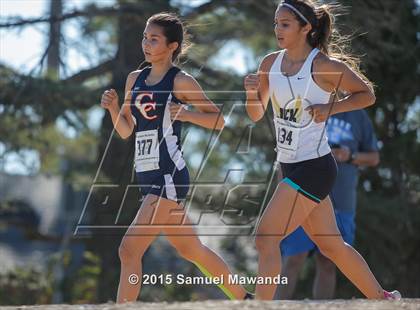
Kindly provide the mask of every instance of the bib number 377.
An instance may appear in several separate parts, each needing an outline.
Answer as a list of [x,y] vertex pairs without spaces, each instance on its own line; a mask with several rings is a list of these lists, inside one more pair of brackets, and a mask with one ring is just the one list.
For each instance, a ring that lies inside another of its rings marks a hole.
[[154,170],[159,169],[159,151],[158,134],[157,130],[150,130],[146,131],[136,132],[135,151],[135,164],[137,172],[142,172]]

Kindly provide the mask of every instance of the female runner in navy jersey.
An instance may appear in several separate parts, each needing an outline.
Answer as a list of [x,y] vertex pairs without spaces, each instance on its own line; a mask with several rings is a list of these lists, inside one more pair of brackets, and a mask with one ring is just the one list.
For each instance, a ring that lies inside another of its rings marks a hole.
[[[327,5],[320,6],[315,1],[305,0],[285,0],[280,3],[275,13],[275,34],[281,51],[269,54],[262,61],[257,74],[248,75],[244,82],[247,95],[246,110],[251,119],[256,122],[263,117],[270,97],[273,108],[277,142],[277,160],[280,164],[284,179],[277,187],[258,224],[256,239],[256,245],[259,255],[259,264],[258,275],[262,277],[274,277],[281,273],[281,257],[278,244],[300,225],[324,255],[333,261],[344,274],[366,297],[374,299],[399,299],[400,295],[398,291],[390,292],[384,291],[359,253],[344,242],[337,227],[332,206],[328,195],[334,183],[337,171],[336,163],[331,153],[324,130],[325,122],[330,114],[360,109],[374,104],[375,98],[371,85],[352,62],[342,54],[333,54],[331,38],[333,31],[333,17]],[[273,299],[276,285],[266,284],[256,284],[256,299]],[[334,91],[341,91],[349,95],[342,100],[335,101]]]
[[[100,105],[109,111],[115,128],[122,138],[128,138],[134,131],[136,136],[135,153],[135,167],[140,188],[144,198],[141,207],[122,240],[119,250],[121,269],[117,303],[135,301],[140,293],[142,275],[141,266],[142,257],[149,246],[160,233],[164,234],[182,257],[194,263],[207,277],[224,277],[224,284],[218,285],[230,299],[242,299],[251,297],[242,286],[230,284],[227,280],[230,272],[224,261],[214,252],[202,244],[184,211],[181,201],[186,196],[189,186],[189,175],[182,153],[180,142],[180,134],[182,122],[190,122],[209,129],[222,129],[225,121],[218,108],[207,97],[195,79],[190,75],[173,65],[183,49],[185,32],[182,23],[176,15],[161,12],[148,19],[144,32],[142,47],[146,60],[151,66],[130,73],[127,78],[125,103],[120,111],[117,93],[113,89],[105,91]],[[184,109],[183,102],[191,104],[196,108],[195,112]]]

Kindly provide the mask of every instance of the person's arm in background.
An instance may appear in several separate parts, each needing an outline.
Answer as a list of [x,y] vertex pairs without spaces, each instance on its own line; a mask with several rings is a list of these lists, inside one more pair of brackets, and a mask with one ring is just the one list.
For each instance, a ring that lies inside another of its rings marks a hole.
[[366,112],[363,110],[362,135],[362,140],[359,145],[359,151],[352,153],[349,148],[343,146],[339,148],[331,149],[337,161],[342,162],[347,162],[357,166],[373,167],[378,165],[380,161],[380,157],[377,145],[377,139],[373,129],[373,126]]
[[372,151],[366,152],[360,151],[352,153],[349,148],[345,146],[341,146],[340,148],[332,148],[332,152],[334,156],[338,162],[346,163],[350,163],[357,166],[373,167],[378,165],[380,161],[379,151]]
[[373,167],[378,165],[380,161],[379,151],[375,151],[373,152],[357,152],[353,155],[354,159],[350,162],[353,164],[359,166],[364,166]]

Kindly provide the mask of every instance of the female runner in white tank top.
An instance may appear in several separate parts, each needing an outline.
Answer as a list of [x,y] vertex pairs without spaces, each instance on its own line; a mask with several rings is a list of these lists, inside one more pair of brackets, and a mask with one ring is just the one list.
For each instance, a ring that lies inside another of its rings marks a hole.
[[[333,29],[333,17],[327,5],[319,6],[308,0],[287,0],[280,3],[275,13],[275,34],[281,51],[267,55],[262,61],[257,74],[247,75],[244,83],[247,94],[246,109],[249,116],[255,122],[262,118],[270,98],[272,103],[277,142],[277,161],[280,165],[284,178],[275,191],[258,224],[256,239],[256,245],[259,256],[258,277],[274,277],[281,273],[281,255],[279,249],[279,243],[300,225],[324,255],[333,261],[343,273],[367,298],[378,299],[397,299],[401,297],[398,291],[388,292],[384,290],[375,278],[362,256],[353,248],[344,242],[336,224],[333,208],[328,195],[334,183],[337,171],[337,167],[328,144],[324,128],[328,115],[364,108],[374,104],[375,98],[371,85],[356,67],[342,57],[343,61],[332,57],[330,40]],[[256,299],[273,299],[277,286],[273,284],[257,284],[256,289]],[[349,95],[338,102],[333,93],[340,91]]]

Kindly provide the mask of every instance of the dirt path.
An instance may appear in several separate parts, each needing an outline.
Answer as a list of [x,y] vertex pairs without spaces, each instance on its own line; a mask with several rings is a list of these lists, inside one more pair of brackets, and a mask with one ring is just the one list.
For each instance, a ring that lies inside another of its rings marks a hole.
[[353,300],[315,301],[275,301],[269,302],[247,301],[204,301],[200,302],[158,303],[143,303],[139,302],[122,305],[117,305],[113,303],[94,305],[52,305],[30,306],[6,306],[0,307],[1,310],[81,310],[206,310],[208,309],[221,310],[228,309],[226,310],[271,309],[291,310],[318,309],[330,310],[335,309],[375,310],[384,309],[388,310],[401,309],[420,309],[420,299],[406,299],[397,302],[381,301],[373,301],[358,299]]

